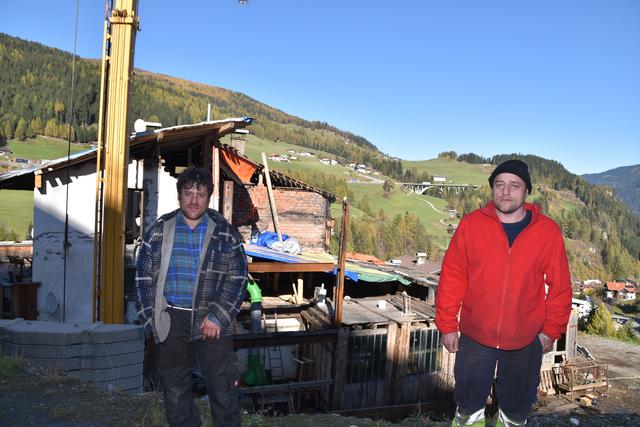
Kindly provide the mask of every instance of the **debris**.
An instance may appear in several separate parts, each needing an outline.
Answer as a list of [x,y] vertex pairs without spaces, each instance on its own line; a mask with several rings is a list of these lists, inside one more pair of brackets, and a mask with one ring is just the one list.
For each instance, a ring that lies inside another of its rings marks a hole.
[[578,418],[572,417],[570,419],[571,424],[577,426],[580,424],[580,420]]
[[579,401],[581,405],[588,407],[590,407],[592,404],[592,400],[585,396],[581,397],[580,397]]

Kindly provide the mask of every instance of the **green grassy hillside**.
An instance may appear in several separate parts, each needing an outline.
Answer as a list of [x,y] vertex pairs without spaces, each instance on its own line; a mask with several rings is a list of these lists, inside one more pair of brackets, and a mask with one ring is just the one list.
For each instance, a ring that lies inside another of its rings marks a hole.
[[[349,184],[349,188],[355,193],[357,205],[359,200],[366,199],[371,208],[376,211],[382,208],[389,218],[407,212],[416,214],[425,226],[430,236],[434,238],[434,243],[440,247],[447,248],[450,237],[447,231],[448,223],[458,224],[458,220],[446,212],[446,200],[430,196],[424,196],[401,191],[398,186],[389,198],[383,197],[382,185],[370,184]],[[335,217],[341,217],[341,209],[339,204],[335,204],[332,213]],[[431,203],[439,212],[437,212],[432,208]]]
[[[33,221],[33,192],[29,191],[9,190],[0,190],[0,233],[7,233],[12,230],[19,240],[26,239],[27,228]],[[8,238],[6,236],[0,236],[0,240]]]
[[487,184],[487,178],[493,169],[494,165],[488,165],[472,164],[465,162],[459,162],[454,160],[442,159],[433,159],[429,160],[415,161],[402,160],[403,169],[415,169],[419,172],[425,171],[432,175],[444,176],[453,183],[458,184],[473,184],[480,185]]
[[[18,239],[24,239],[28,225],[33,223],[33,192],[29,191],[5,190],[0,190],[0,233],[6,236],[0,235],[0,238],[7,238],[9,232],[14,232]],[[59,139],[40,136],[22,141],[13,139],[9,140],[7,146],[12,152],[11,156],[31,160],[51,160],[61,158],[67,155],[67,142]],[[71,154],[86,150],[90,147],[86,144],[71,144]]]
[[[13,152],[11,156],[31,160],[52,160],[61,158],[67,155],[67,142],[60,139],[41,136],[37,136],[36,138],[23,141],[12,139],[8,141],[8,148]],[[71,146],[71,154],[83,151],[89,149],[89,145],[72,143]]]

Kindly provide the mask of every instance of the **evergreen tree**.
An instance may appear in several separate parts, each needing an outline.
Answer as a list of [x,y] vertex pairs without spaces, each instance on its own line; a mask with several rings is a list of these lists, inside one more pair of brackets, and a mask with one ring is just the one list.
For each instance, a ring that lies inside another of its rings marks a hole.
[[26,138],[27,125],[25,119],[21,117],[16,127],[15,134],[15,138],[23,142]]
[[13,138],[14,134],[14,129],[10,120],[6,120],[3,127],[3,134],[6,139],[10,139]]
[[611,337],[615,335],[615,325],[611,315],[604,303],[601,303],[593,312],[587,326],[587,333],[607,337]]
[[42,119],[41,121],[40,117],[35,117],[37,118],[32,119],[27,129],[27,137],[29,138],[33,138],[38,135],[42,134],[43,128]]

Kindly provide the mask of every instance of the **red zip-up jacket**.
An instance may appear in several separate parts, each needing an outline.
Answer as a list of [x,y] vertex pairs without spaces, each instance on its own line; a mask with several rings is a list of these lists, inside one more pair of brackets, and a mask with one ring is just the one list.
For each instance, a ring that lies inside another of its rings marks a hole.
[[468,214],[461,221],[452,239],[444,259],[436,297],[436,325],[442,334],[457,331],[488,347],[509,350],[524,348],[541,332],[552,339],[558,339],[565,331],[570,314],[572,295],[567,257],[562,234],[557,224],[542,213],[537,205],[526,203],[525,208],[532,212],[531,222],[517,237],[510,248],[502,223],[497,216],[493,201],[482,208]]

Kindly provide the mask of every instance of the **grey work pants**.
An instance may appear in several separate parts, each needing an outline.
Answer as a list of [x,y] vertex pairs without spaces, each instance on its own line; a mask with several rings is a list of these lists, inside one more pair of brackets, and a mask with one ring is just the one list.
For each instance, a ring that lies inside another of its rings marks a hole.
[[190,340],[190,330],[191,312],[169,308],[171,327],[167,339],[158,345],[159,374],[164,396],[167,420],[171,426],[189,427],[201,425],[201,418],[192,396],[193,384],[192,374],[197,356],[207,389],[213,423],[215,427],[241,426],[240,404],[235,382],[240,379],[231,337],[193,341]]

